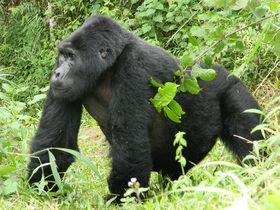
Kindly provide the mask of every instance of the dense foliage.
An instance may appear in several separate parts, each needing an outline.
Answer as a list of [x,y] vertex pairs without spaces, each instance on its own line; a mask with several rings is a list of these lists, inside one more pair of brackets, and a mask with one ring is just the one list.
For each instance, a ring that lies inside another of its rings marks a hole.
[[[279,116],[280,104],[279,92],[280,64],[280,3],[276,0],[194,0],[124,0],[120,1],[110,0],[62,0],[56,1],[0,0],[0,72],[0,198],[0,209],[17,208],[30,208],[37,205],[42,207],[46,202],[35,196],[26,185],[25,170],[28,157],[28,146],[38,122],[43,100],[48,89],[49,77],[55,63],[56,45],[82,24],[87,17],[93,14],[105,14],[115,18],[125,27],[151,43],[165,48],[176,57],[182,57],[183,65],[194,59],[200,59],[209,64],[213,62],[220,63],[244,80],[264,108],[265,122],[257,129],[262,129],[266,135],[267,141],[255,147],[266,146],[270,155],[267,160],[252,168],[242,168],[228,162],[215,163],[210,160],[194,169],[187,175],[163,189],[161,185],[152,190],[156,197],[145,203],[145,209],[178,209],[186,205],[192,205],[190,209],[196,208],[213,209],[222,208],[240,203],[246,208],[256,208],[279,209],[280,184],[279,180],[280,136]],[[106,181],[94,179],[96,183],[88,183],[92,177],[85,167],[75,171],[69,172],[70,180],[86,179],[75,185],[84,189],[71,194],[58,204],[54,204],[55,199],[48,197],[49,205],[55,208],[72,208],[71,203],[75,202],[75,208],[102,208],[100,190],[104,195],[106,191],[103,186]],[[85,201],[86,196],[92,197],[91,190],[96,188],[97,198],[94,202],[89,198]],[[212,160],[220,160],[220,151],[213,151]],[[101,154],[92,160],[100,163],[99,158],[104,158]],[[127,208],[135,209],[137,205],[128,206],[132,200],[128,200]],[[103,176],[106,170],[97,164]],[[229,155],[221,160],[232,160]],[[84,118],[84,128],[88,124]],[[85,152],[90,150],[84,147]]]

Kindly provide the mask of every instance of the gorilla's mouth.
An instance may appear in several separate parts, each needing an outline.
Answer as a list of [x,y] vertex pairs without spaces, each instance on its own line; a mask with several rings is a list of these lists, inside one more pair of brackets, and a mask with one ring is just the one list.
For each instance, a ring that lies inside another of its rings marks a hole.
[[63,93],[67,92],[70,88],[62,88],[56,87],[52,87],[52,91],[55,93]]

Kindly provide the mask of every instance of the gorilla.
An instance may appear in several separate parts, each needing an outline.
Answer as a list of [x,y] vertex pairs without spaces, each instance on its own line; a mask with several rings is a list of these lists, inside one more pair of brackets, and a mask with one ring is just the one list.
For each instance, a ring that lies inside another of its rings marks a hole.
[[[174,80],[174,73],[181,68],[178,63],[178,59],[174,58],[163,49],[149,44],[125,29],[109,17],[98,15],[89,17],[84,24],[58,45],[59,52],[55,68],[50,78],[50,89],[45,102],[39,126],[31,145],[32,156],[28,167],[30,184],[40,181],[43,174],[48,182],[47,189],[57,190],[50,166],[48,152],[44,149],[56,147],[67,148],[78,151],[77,137],[80,125],[83,106],[98,123],[110,145],[111,171],[108,180],[110,193],[122,197],[130,179],[135,177],[142,187],[148,187],[151,171],[160,172],[164,175],[176,180],[182,173],[181,166],[175,159],[176,148],[172,147],[176,132],[182,131],[186,133],[185,138],[188,144],[182,153],[187,160],[185,171],[189,170],[193,165],[199,163],[209,152],[219,137],[225,145],[237,158],[241,164],[244,157],[252,152],[252,141],[263,139],[260,132],[251,133],[252,129],[259,124],[260,116],[256,114],[243,112],[248,109],[260,109],[259,105],[239,79],[234,76],[229,76],[229,72],[219,65],[211,65],[218,75],[211,81],[198,81],[202,90],[197,96],[189,93],[178,93],[175,99],[179,102],[186,114],[182,116],[181,123],[176,123],[165,117],[163,113],[158,113],[149,100],[156,94],[157,89],[151,86],[151,78],[160,83]],[[72,155],[62,151],[51,149],[55,157],[57,167],[61,177],[74,160]],[[32,171],[40,166],[40,170]],[[201,68],[207,68],[203,63]]]

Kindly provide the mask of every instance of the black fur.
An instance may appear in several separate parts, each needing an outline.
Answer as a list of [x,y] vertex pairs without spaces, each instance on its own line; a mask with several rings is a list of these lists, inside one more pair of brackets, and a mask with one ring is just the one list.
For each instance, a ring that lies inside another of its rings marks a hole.
[[[234,76],[230,76],[227,70],[217,64],[211,67],[217,71],[217,77],[211,82],[198,81],[203,90],[197,95],[192,95],[188,93],[180,93],[176,98],[186,113],[183,117],[181,124],[173,123],[161,113],[157,113],[155,109],[148,99],[154,96],[157,90],[150,85],[151,77],[161,83],[173,80],[173,73],[180,68],[176,59],[170,56],[165,50],[151,45],[124,29],[110,18],[99,16],[92,16],[81,27],[58,45],[59,53],[57,64],[51,79],[50,91],[47,98],[38,130],[32,142],[31,153],[37,152],[37,158],[32,157],[29,166],[29,176],[40,163],[47,163],[49,160],[46,152],[38,153],[40,150],[51,147],[62,147],[78,150],[77,137],[83,105],[100,126],[110,144],[110,154],[112,158],[112,168],[108,181],[110,193],[123,195],[130,179],[136,177],[142,187],[148,187],[151,170],[159,171],[175,180],[181,173],[180,165],[175,160],[175,149],[173,145],[174,136],[179,131],[186,132],[187,147],[184,151],[184,155],[188,161],[185,170],[189,170],[194,164],[201,161],[209,152],[216,142],[217,138],[221,138],[224,143],[237,157],[239,162],[252,151],[252,145],[241,138],[245,138],[252,141],[262,139],[260,132],[251,133],[252,129],[259,123],[259,115],[243,113],[244,110],[253,108],[260,109],[258,104],[240,80]],[[60,172],[65,172],[74,159],[71,155],[58,151],[53,151]],[[30,183],[38,182],[41,178],[42,171],[38,170],[30,179]],[[44,166],[44,176],[50,175],[51,171],[49,167]],[[54,180],[50,176],[48,180]]]

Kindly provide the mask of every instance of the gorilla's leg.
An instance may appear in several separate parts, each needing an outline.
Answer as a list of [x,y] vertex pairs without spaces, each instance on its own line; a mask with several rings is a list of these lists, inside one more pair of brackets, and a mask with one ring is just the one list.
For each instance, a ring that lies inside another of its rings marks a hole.
[[[57,188],[53,183],[54,180],[50,166],[51,165],[45,163],[49,163],[49,156],[47,151],[39,152],[42,150],[53,147],[67,148],[72,149],[78,151],[77,138],[80,122],[82,111],[82,105],[80,101],[74,102],[68,102],[54,98],[50,92],[45,103],[42,115],[38,129],[32,142],[31,149],[32,156],[28,167],[29,171],[29,176],[28,174],[30,184],[37,182],[41,180],[42,174],[49,181],[48,185],[45,190],[50,189],[53,191],[57,190]],[[74,160],[74,158],[71,154],[67,153],[57,150],[51,150],[55,157],[57,166],[61,176],[63,178],[63,174]],[[46,164],[36,172],[33,175],[33,170],[40,166],[41,164]]]
[[241,162],[244,157],[252,152],[252,141],[264,139],[263,138],[260,131],[258,131],[251,133],[252,129],[260,123],[260,117],[258,114],[248,113],[244,113],[245,110],[250,109],[260,109],[259,105],[248,91],[241,81],[236,81],[226,92],[222,99],[221,103],[223,118],[223,125],[224,127],[222,137],[221,135],[222,140],[231,151],[236,154],[240,162]]

